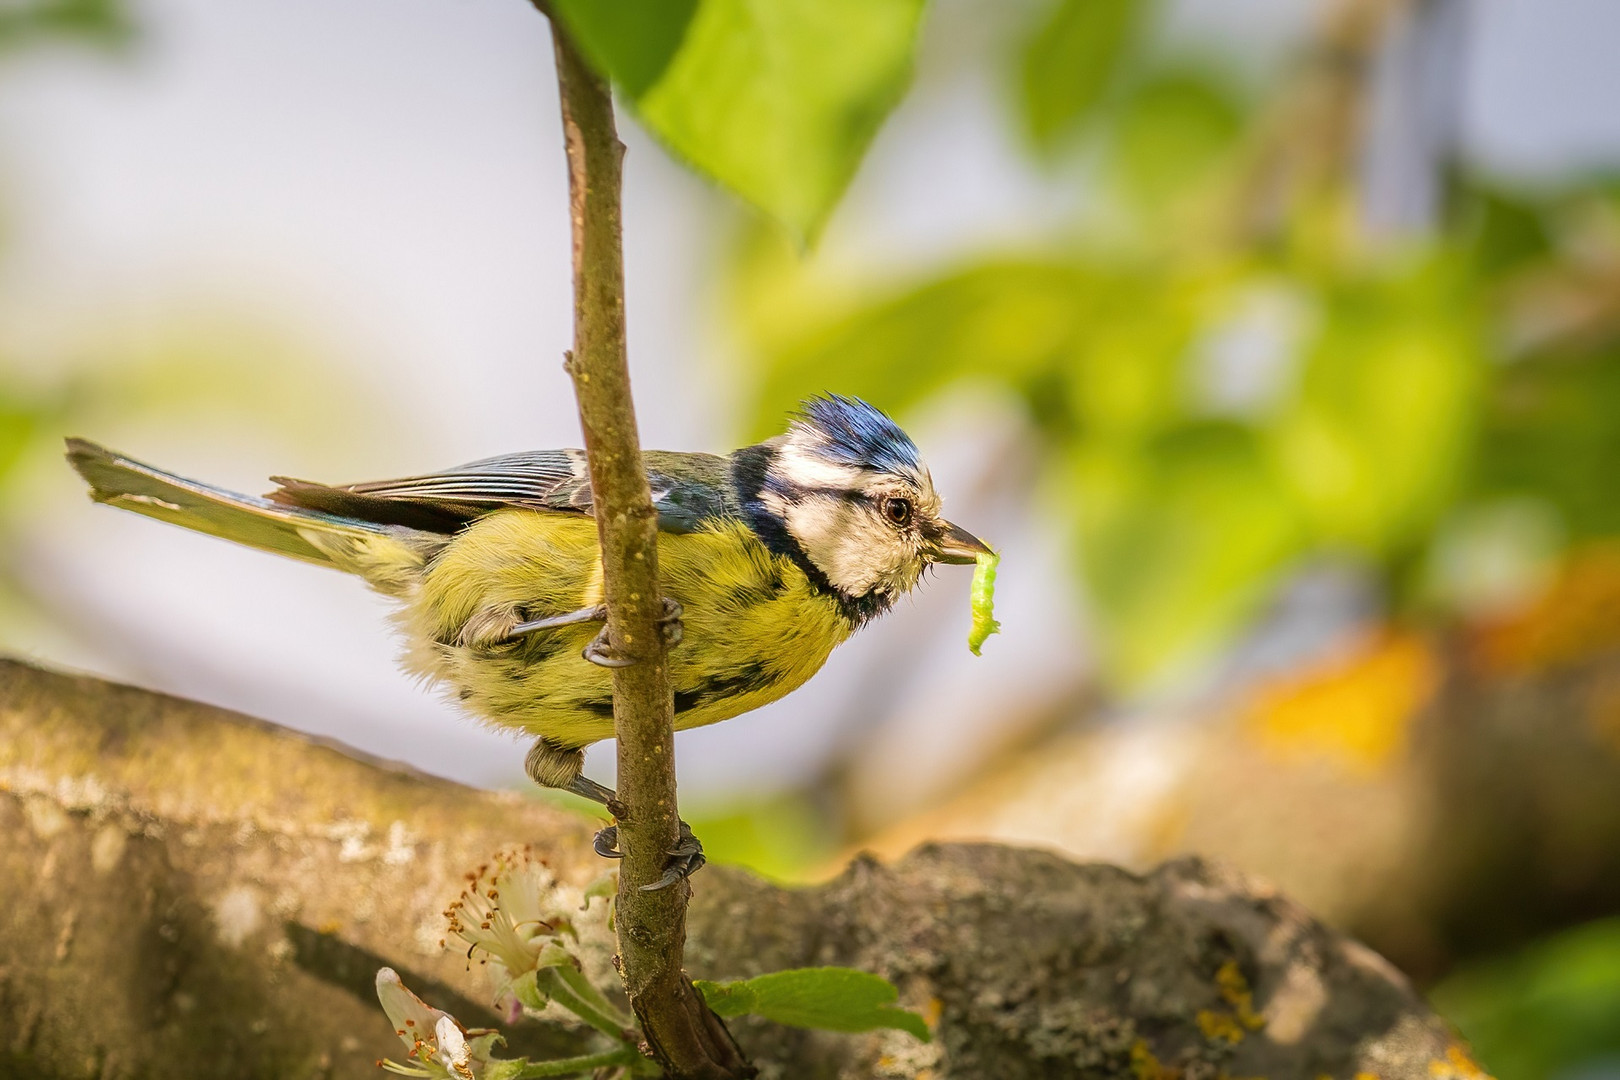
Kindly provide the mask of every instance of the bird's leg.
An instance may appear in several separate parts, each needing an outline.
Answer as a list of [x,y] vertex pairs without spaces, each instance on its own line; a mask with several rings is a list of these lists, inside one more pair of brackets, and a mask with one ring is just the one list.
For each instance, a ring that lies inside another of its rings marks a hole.
[[[504,643],[531,633],[598,621],[606,621],[606,605],[596,605],[572,612],[538,619],[521,620],[512,608],[491,609],[469,620],[462,632],[463,643],[471,645]],[[604,667],[625,667],[635,662],[633,658],[624,657],[613,649],[605,627],[582,651],[583,658]],[[682,610],[677,602],[665,596],[659,623],[667,644],[674,647],[683,637]]]
[[[540,786],[568,791],[602,804],[616,818],[621,808],[613,790],[591,780],[583,775],[584,749],[564,747],[542,736],[536,740],[526,756],[525,766],[529,776]],[[617,850],[617,828],[609,825],[597,833],[592,845],[599,854],[612,858],[623,857]]]
[[[637,661],[633,658],[624,656],[616,651],[609,639],[606,626],[583,650],[582,655],[586,660],[604,667],[613,668],[630,666]],[[662,598],[663,612],[658,621],[666,643],[671,647],[683,640],[684,628],[681,620],[683,612],[680,604],[667,596]]]
[[507,644],[531,633],[606,619],[606,609],[602,604],[559,615],[536,619],[525,619],[522,609],[514,604],[498,604],[479,609],[460,628],[458,643],[465,647],[482,650]]
[[[582,773],[584,754],[582,749],[569,749],[541,736],[526,755],[526,770],[532,779],[541,786],[566,790],[601,804],[617,819],[624,811],[614,791],[587,778]],[[642,887],[646,891],[661,889],[690,876],[706,863],[702,845],[684,820],[679,822],[678,840],[667,853],[668,858],[663,875],[658,881]],[[610,825],[597,832],[593,840],[593,849],[603,857],[622,858],[623,854],[618,848],[617,825]]]
[[506,634],[507,640],[537,631],[553,629],[588,622],[606,620],[606,605],[595,606],[560,615],[525,621],[513,626]]

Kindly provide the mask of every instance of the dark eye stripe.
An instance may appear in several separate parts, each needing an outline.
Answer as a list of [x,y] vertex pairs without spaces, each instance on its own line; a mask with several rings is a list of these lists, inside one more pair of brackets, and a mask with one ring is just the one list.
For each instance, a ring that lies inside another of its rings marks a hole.
[[773,478],[768,483],[768,489],[792,501],[801,501],[808,498],[818,496],[830,498],[849,503],[864,501],[868,498],[864,493],[844,488],[805,486]]

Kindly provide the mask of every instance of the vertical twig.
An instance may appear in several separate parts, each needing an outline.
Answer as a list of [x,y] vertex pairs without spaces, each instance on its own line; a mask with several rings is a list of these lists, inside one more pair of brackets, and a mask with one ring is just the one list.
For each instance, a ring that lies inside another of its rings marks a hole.
[[1272,233],[1302,205],[1311,205],[1350,184],[1356,157],[1364,141],[1369,98],[1377,55],[1395,21],[1406,16],[1419,0],[1334,0],[1323,14],[1321,24],[1283,92],[1274,95],[1251,133],[1247,159],[1234,183],[1230,205],[1234,238],[1249,242]]
[[615,649],[638,662],[613,672],[614,713],[618,752],[619,842],[624,853],[615,908],[620,972],[651,1052],[669,1076],[685,1080],[734,1080],[754,1073],[719,1019],[709,1010],[682,971],[686,906],[690,891],[685,882],[650,893],[640,887],[658,879],[679,833],[673,748],[673,697],[665,644],[657,621],[661,611],[657,579],[657,521],[641,457],[627,367],[621,222],[621,144],[617,138],[609,88],[586,64],[555,17],[551,18],[569,172],[575,297],[575,344],[566,366],[574,382],[584,434],[602,555],[608,633]]

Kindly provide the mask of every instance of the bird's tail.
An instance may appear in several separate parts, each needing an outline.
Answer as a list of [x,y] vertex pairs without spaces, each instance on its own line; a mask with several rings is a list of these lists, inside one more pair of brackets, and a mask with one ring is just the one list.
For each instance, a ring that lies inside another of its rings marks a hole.
[[357,574],[381,592],[400,597],[411,589],[429,557],[449,538],[443,535],[287,506],[262,498],[235,493],[164,472],[82,439],[68,438],[66,459],[90,485],[92,499],[184,527],[260,549]]

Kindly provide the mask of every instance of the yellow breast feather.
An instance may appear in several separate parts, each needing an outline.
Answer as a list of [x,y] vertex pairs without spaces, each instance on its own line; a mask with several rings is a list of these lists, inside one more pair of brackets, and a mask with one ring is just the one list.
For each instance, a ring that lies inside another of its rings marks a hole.
[[[590,623],[530,634],[516,641],[500,642],[484,629],[575,611],[602,602],[596,523],[585,515],[514,509],[483,516],[457,535],[428,566],[402,617],[413,646],[408,660],[415,671],[448,685],[470,711],[495,725],[544,736],[563,747],[581,747],[613,735],[610,672],[583,659],[580,652],[601,627]],[[834,599],[820,593],[792,560],[772,554],[742,522],[721,520],[695,532],[659,535],[660,582],[664,594],[681,605],[685,636],[670,654],[678,730],[715,723],[772,701],[803,684],[851,632]]]

